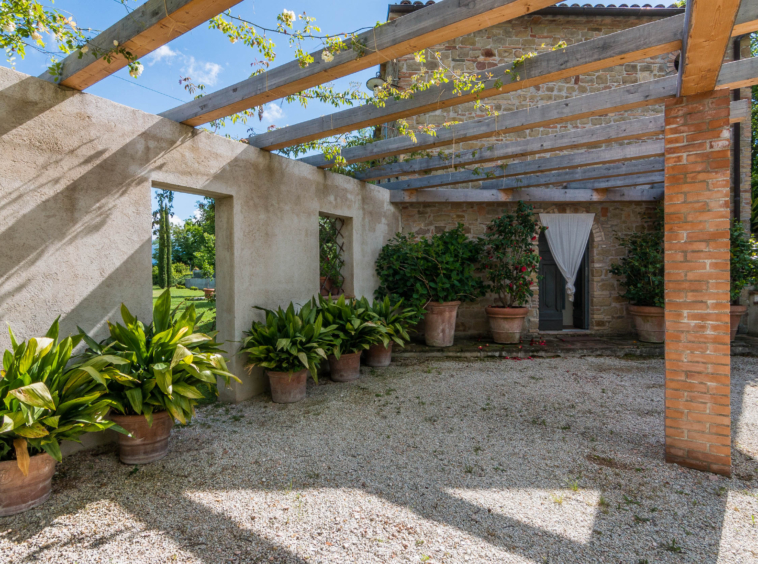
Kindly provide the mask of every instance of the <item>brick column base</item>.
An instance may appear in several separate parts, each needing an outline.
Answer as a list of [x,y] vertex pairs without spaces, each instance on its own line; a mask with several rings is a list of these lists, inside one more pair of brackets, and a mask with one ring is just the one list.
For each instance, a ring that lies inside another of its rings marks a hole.
[[666,460],[688,467],[725,475],[731,475],[730,396],[730,297],[729,293],[730,159],[729,90],[720,90],[700,95],[667,100],[665,108],[665,225],[666,395],[665,408]]

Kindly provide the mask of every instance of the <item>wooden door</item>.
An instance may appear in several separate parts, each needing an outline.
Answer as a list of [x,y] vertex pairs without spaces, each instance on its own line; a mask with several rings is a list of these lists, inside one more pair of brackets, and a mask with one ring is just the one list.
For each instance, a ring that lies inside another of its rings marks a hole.
[[544,331],[563,331],[563,312],[565,305],[565,280],[553,258],[544,232],[539,239],[539,251],[541,258],[539,273],[541,277],[539,283],[539,330]]

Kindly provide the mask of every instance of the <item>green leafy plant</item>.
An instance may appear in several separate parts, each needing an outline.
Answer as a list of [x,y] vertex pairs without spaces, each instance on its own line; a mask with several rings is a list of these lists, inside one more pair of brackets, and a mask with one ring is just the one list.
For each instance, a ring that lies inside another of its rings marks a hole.
[[[318,296],[317,306],[325,321],[333,330],[327,349],[327,354],[333,354],[338,360],[342,354],[350,354],[369,349],[371,345],[382,343],[386,346],[389,342],[389,337],[386,330],[378,321],[377,315],[369,308],[363,306],[356,300],[342,295],[334,302],[331,297]],[[316,306],[315,298],[311,303]]]
[[402,308],[403,300],[393,303],[389,296],[385,296],[383,300],[374,300],[373,303],[369,303],[368,298],[364,297],[358,300],[358,306],[361,308],[371,312],[375,315],[376,322],[380,324],[384,327],[387,338],[402,347],[411,340],[408,334],[409,326],[416,324],[423,313],[416,308]]
[[758,283],[758,242],[754,236],[749,237],[741,223],[735,220],[730,231],[730,298],[734,303],[738,303],[742,290],[747,286]]
[[194,407],[204,396],[198,386],[204,386],[215,390],[218,375],[229,385],[231,380],[241,381],[229,372],[219,344],[215,339],[215,333],[210,335],[195,332],[195,327],[201,319],[197,318],[194,303],[178,314],[181,304],[172,312],[170,290],[166,289],[155,302],[152,323],[146,326],[131,314],[125,305],[120,306],[124,324],[108,322],[110,337],[99,344],[79,330],[90,349],[84,354],[89,358],[118,358],[121,378],[111,387],[108,397],[120,413],[131,415],[144,415],[151,425],[153,412],[167,411],[182,424],[186,424],[194,414]]
[[491,284],[491,290],[495,292],[503,308],[525,306],[534,293],[531,287],[538,274],[540,258],[536,246],[539,235],[547,229],[536,221],[531,206],[519,200],[515,214],[505,214],[493,220],[488,226],[485,236],[481,239],[482,247],[481,266]]
[[397,234],[380,252],[376,265],[376,271],[381,283],[375,295],[381,299],[389,295],[404,299],[410,306],[424,306],[430,302],[474,301],[486,293],[486,283],[474,275],[480,254],[481,243],[475,240],[471,240],[465,235],[462,224],[458,224],[456,228],[427,238],[419,238],[412,234],[408,235]]
[[621,246],[627,250],[627,255],[617,263],[611,265],[610,271],[613,275],[622,277],[621,286],[626,289],[622,296],[630,301],[633,305],[642,306],[664,307],[664,267],[663,250],[664,244],[663,221],[663,209],[659,207],[652,230],[646,232],[634,233],[627,238],[616,237]]
[[19,343],[9,327],[12,351],[4,351],[0,376],[0,461],[15,458],[22,473],[28,474],[30,456],[44,451],[61,461],[60,440],[78,441],[81,434],[113,428],[120,432],[127,432],[106,419],[106,415],[114,403],[107,398],[108,385],[123,379],[114,365],[122,361],[105,356],[67,367],[73,349],[81,340],[80,336],[68,337],[58,342],[59,326],[57,318],[44,337],[31,339]]
[[334,327],[323,327],[323,318],[317,307],[309,302],[296,313],[294,305],[290,303],[286,310],[279,309],[275,311],[262,308],[258,308],[266,313],[266,323],[254,322],[244,338],[240,352],[248,355],[249,366],[259,366],[275,372],[297,372],[307,368],[316,382],[318,379],[317,373],[320,362],[327,359],[326,348],[333,344],[330,338]]

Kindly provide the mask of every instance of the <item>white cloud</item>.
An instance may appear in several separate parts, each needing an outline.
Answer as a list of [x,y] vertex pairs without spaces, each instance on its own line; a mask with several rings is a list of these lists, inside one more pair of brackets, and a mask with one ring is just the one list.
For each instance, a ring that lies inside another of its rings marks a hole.
[[265,122],[272,123],[278,120],[281,120],[285,115],[285,113],[280,105],[276,104],[268,104],[265,108],[263,114],[263,119]]
[[176,216],[174,215],[175,216],[170,216],[169,220],[172,225],[179,226],[179,227],[183,226],[185,222]]
[[222,66],[216,63],[210,62],[197,61],[193,56],[185,57],[185,65],[183,69],[184,75],[191,77],[194,83],[201,83],[207,86],[212,86],[216,83],[219,73],[223,70]]
[[172,50],[168,45],[163,45],[149,55],[146,59],[148,65],[151,66],[155,64],[164,60],[167,62],[169,62],[181,54],[177,51]]

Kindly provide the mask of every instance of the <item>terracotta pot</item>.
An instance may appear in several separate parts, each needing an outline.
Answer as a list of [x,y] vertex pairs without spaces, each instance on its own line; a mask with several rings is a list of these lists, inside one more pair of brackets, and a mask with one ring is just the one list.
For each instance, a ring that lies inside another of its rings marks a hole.
[[118,435],[120,461],[128,465],[145,464],[161,459],[167,455],[169,438],[174,422],[173,417],[167,412],[158,412],[153,414],[153,422],[151,427],[143,415],[125,415],[111,414],[108,418],[131,433],[132,438],[120,433]]
[[331,295],[331,292],[333,284],[331,279],[327,277],[320,277],[320,286],[319,284],[320,291],[320,295],[325,297]]
[[215,289],[210,288],[206,288],[204,289],[205,299],[210,299],[215,293]]
[[391,363],[392,350],[393,342],[391,342],[385,347],[382,343],[371,346],[366,353],[365,358],[365,365],[372,367],[388,367]]
[[360,375],[360,364],[361,352],[347,354],[342,354],[338,361],[334,355],[328,357],[332,380],[338,382],[349,382],[358,379]]
[[306,388],[307,378],[309,371],[306,369],[296,372],[279,372],[267,371],[271,387],[272,400],[276,403],[295,403],[303,400],[306,396]]
[[525,319],[529,312],[529,308],[523,307],[512,308],[494,307],[487,307],[486,310],[493,339],[495,343],[519,343]]
[[633,318],[638,336],[639,341],[652,343],[661,343],[665,342],[665,312],[664,308],[648,306],[633,306],[629,306],[629,311]]
[[431,302],[426,306],[425,325],[425,340],[427,345],[434,347],[449,347],[453,345],[454,341],[455,329],[457,313],[461,301],[455,301],[442,303],[436,302]]
[[731,324],[730,329],[731,333],[730,336],[731,342],[735,340],[741,319],[743,315],[747,312],[747,306],[739,305],[730,305],[730,322]]
[[46,453],[31,456],[28,475],[24,476],[18,467],[16,460],[0,462],[0,517],[13,515],[43,504],[51,496],[51,483],[56,463],[55,459]]

